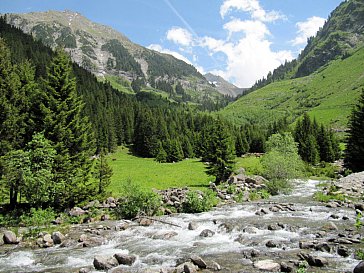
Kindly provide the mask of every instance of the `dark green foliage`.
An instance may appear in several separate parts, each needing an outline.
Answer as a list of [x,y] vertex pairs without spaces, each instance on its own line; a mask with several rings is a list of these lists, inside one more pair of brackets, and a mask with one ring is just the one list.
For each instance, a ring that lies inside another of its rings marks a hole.
[[231,133],[225,124],[219,119],[209,126],[206,133],[207,141],[208,141],[205,145],[205,149],[203,153],[203,160],[207,162],[208,164],[206,172],[207,174],[215,176],[215,182],[218,183],[226,181],[233,171],[234,165],[234,159],[235,155],[234,146],[234,142]]
[[80,96],[77,94],[76,81],[72,73],[72,67],[68,55],[62,51],[58,51],[48,69],[47,77],[44,84],[46,89],[47,95],[43,111],[45,116],[44,121],[44,125],[45,129],[44,133],[46,138],[52,141],[57,152],[54,164],[54,181],[57,185],[58,189],[65,193],[61,196],[55,196],[54,205],[65,206],[75,204],[92,195],[95,190],[89,182],[89,175],[92,164],[90,158],[95,151],[93,143],[94,139],[90,124],[87,117],[83,115],[83,103]]
[[168,140],[166,144],[167,160],[167,162],[176,162],[181,161],[184,157],[184,156],[181,144],[178,139],[171,139],[173,140]]
[[294,133],[295,140],[298,144],[298,150],[301,157],[304,161],[314,164],[316,164],[320,161],[332,162],[340,157],[340,150],[338,142],[335,137],[332,131],[326,129],[322,124],[320,127],[314,119],[313,123],[306,112],[303,119],[297,121]]
[[249,151],[249,144],[245,135],[242,130],[237,130],[235,133],[236,136],[235,141],[235,152],[237,156],[241,156]]
[[362,93],[358,103],[355,108],[354,108],[350,117],[349,125],[349,129],[346,149],[345,154],[345,165],[351,170],[355,172],[362,171],[364,170],[364,89],[362,89]]
[[101,151],[99,157],[95,159],[96,161],[94,168],[94,176],[98,182],[98,194],[103,194],[106,192],[106,188],[107,188],[111,181],[111,177],[113,173],[113,171],[108,162],[106,158],[105,151]]

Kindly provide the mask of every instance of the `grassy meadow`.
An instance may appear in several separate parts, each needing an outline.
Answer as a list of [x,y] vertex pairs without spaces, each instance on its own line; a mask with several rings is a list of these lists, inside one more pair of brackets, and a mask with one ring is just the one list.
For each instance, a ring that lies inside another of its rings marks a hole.
[[[113,173],[109,190],[115,196],[121,195],[123,188],[123,183],[127,182],[129,179],[134,183],[141,185],[145,189],[165,189],[173,187],[189,187],[193,189],[202,189],[207,187],[210,181],[214,181],[214,177],[208,176],[205,172],[205,165],[198,159],[188,159],[175,163],[159,163],[151,158],[142,158],[131,155],[126,147],[119,147],[115,153],[109,155],[109,165],[113,168]],[[253,157],[236,158],[236,169],[244,168],[248,174],[252,174],[257,173],[261,167],[259,163],[259,158]]]

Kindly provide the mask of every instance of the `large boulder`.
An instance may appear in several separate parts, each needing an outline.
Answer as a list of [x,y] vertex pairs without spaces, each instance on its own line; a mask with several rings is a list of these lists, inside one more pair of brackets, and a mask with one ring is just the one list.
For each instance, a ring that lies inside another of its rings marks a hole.
[[129,265],[129,266],[133,265],[136,260],[137,257],[134,255],[130,255],[118,253],[114,255],[114,257],[118,262],[119,264],[124,265]]
[[65,237],[61,232],[57,231],[55,232],[53,232],[52,235],[52,239],[54,244],[61,244],[65,239]]
[[190,258],[193,264],[197,265],[198,267],[202,269],[206,269],[207,267],[207,265],[205,261],[200,257],[196,255],[192,255]]
[[277,263],[272,260],[262,260],[260,261],[254,262],[254,267],[260,270],[263,270],[267,272],[279,272],[281,267],[279,263]]
[[70,215],[68,216],[80,216],[86,213],[86,211],[79,207],[75,207],[71,209],[68,214]]
[[118,261],[114,257],[96,256],[94,259],[93,264],[96,270],[108,270],[119,265]]
[[323,257],[315,256],[314,256],[310,254],[303,254],[304,259],[307,261],[310,266],[321,267],[326,266],[328,263],[327,259]]
[[353,273],[364,273],[364,261],[362,261],[354,268]]
[[5,244],[18,244],[19,242],[17,238],[15,233],[11,231],[7,230],[5,232],[4,230],[3,240]]

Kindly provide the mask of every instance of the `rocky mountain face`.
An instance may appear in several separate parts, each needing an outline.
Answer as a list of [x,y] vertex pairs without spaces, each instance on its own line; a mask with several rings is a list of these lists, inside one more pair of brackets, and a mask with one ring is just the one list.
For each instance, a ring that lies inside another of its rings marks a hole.
[[129,40],[126,36],[107,26],[95,23],[76,12],[66,10],[62,11],[35,12],[22,14],[7,14],[7,22],[30,34],[52,48],[59,46],[63,47],[71,56],[74,61],[99,77],[112,76],[116,76],[129,81],[137,79],[143,79],[149,85],[153,85],[156,81],[161,80],[173,83],[180,82],[184,88],[200,92],[204,97],[208,93],[218,96],[218,89],[213,87],[194,67],[170,55],[157,52],[138,45]]
[[220,76],[215,75],[210,73],[208,73],[203,76],[209,81],[209,82],[215,86],[220,93],[233,97],[237,97],[237,96],[242,94],[248,89],[244,88],[240,88],[228,82],[223,78]]

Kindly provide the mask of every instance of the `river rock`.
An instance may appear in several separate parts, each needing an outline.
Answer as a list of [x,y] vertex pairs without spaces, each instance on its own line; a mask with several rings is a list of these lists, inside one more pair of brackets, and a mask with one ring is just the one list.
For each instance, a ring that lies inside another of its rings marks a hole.
[[321,230],[328,231],[337,231],[338,229],[338,227],[332,222],[328,222],[328,223],[322,226],[321,229]]
[[194,267],[194,265],[189,263],[185,263],[184,266],[184,273],[197,273],[197,269],[195,265]]
[[354,268],[353,273],[364,273],[364,261],[362,261]]
[[39,247],[46,248],[53,246],[54,244],[52,237],[50,234],[46,234],[40,238],[37,239],[37,244]]
[[205,261],[200,257],[196,255],[194,255],[190,257],[191,260],[193,264],[197,265],[198,267],[202,269],[206,269],[207,267],[207,265]]
[[113,256],[115,257],[119,264],[124,265],[129,265],[129,266],[133,265],[136,260],[137,257],[134,255],[130,255],[118,253]]
[[315,248],[317,251],[326,252],[330,253],[332,250],[328,243],[327,243],[323,242],[325,243],[320,243],[315,246]]
[[220,264],[216,263],[218,262],[212,261],[208,266],[207,268],[212,269],[214,271],[220,271],[221,269],[221,268]]
[[153,224],[153,220],[146,218],[141,218],[139,222],[139,225],[144,226],[149,226]]
[[54,244],[61,244],[65,239],[65,237],[61,232],[57,231],[55,232],[53,232],[52,235],[52,239]]
[[6,230],[5,232],[4,230],[3,240],[5,244],[18,244],[19,242],[17,238],[15,233],[12,231]]
[[294,265],[290,263],[282,262],[281,261],[280,267],[281,265],[280,271],[283,272],[294,272]]
[[178,235],[178,233],[174,231],[169,231],[171,232],[165,232],[161,234],[156,234],[152,236],[153,239],[166,240],[167,240]]
[[322,267],[328,264],[328,262],[326,258],[321,257],[317,256],[314,256],[310,254],[302,254],[303,258],[307,261],[310,266],[321,267]]
[[282,228],[280,225],[276,224],[269,224],[267,228],[268,228],[268,230],[272,231],[281,230]]
[[302,249],[309,249],[314,248],[315,244],[315,242],[311,241],[299,241],[299,248]]
[[350,255],[350,251],[349,251],[348,247],[341,245],[340,245],[337,250],[337,252],[340,256],[344,257],[348,257]]
[[91,272],[91,268],[81,268],[78,273],[90,273]]
[[195,222],[190,222],[188,225],[188,229],[191,230],[196,230],[198,228],[198,224]]
[[114,257],[96,256],[94,259],[93,264],[96,270],[108,270],[119,265],[118,260]]
[[103,214],[100,219],[101,221],[105,221],[110,220],[110,215],[107,214]]
[[254,267],[260,270],[262,270],[270,272],[279,272],[281,267],[280,264],[277,263],[272,260],[262,260],[260,261],[254,262]]
[[86,213],[87,212],[79,207],[75,207],[71,209],[68,214],[70,215],[68,216],[80,216]]
[[255,234],[259,232],[259,229],[255,227],[249,226],[247,228],[246,226],[243,230],[244,234],[245,233]]
[[199,236],[204,237],[211,237],[215,235],[215,232],[208,229],[206,229],[202,231]]
[[269,240],[269,241],[265,243],[266,247],[271,248],[275,248],[280,246],[280,243],[274,240]]

